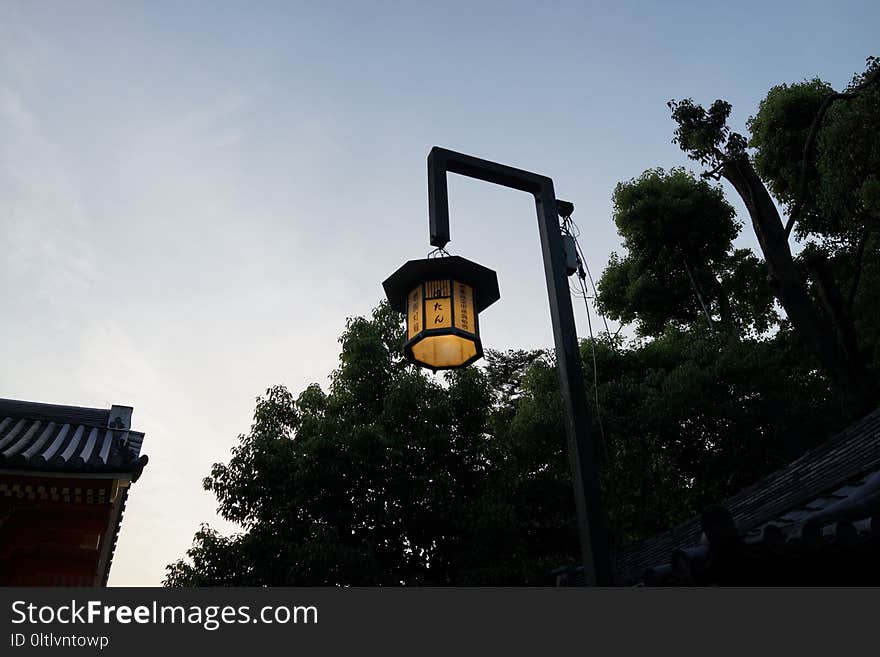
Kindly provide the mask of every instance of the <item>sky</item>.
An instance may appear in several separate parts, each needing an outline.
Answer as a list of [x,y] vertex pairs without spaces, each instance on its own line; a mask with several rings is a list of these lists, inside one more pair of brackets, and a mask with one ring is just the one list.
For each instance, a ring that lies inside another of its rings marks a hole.
[[[689,97],[706,104],[720,97],[733,103],[732,125],[741,131],[770,86],[818,76],[841,88],[880,47],[877,0],[858,2],[415,2],[92,2],[0,1],[0,293],[4,314],[0,329],[0,397],[93,407],[134,406],[133,428],[146,433],[143,450],[151,460],[130,495],[109,581],[111,586],[158,585],[167,564],[183,556],[202,521],[231,533],[200,481],[250,427],[255,397],[279,383],[297,394],[313,381],[325,386],[338,360],[340,335],[347,317],[367,314],[383,297],[381,282],[405,261],[426,256],[428,241],[425,158],[438,145],[552,177],[559,197],[573,202],[588,266],[597,277],[620,244],[610,213],[613,187],[651,167],[693,166],[673,143],[667,100]],[[497,270],[502,299],[480,316],[484,346],[497,349],[549,347],[552,337],[533,200],[523,193],[450,175],[451,251]],[[585,308],[574,299],[579,335],[587,332]],[[747,224],[739,243],[756,245]]]

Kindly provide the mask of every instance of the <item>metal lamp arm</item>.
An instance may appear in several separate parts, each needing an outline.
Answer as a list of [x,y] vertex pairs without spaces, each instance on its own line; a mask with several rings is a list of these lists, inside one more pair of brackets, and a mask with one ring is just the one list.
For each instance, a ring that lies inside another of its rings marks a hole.
[[434,146],[428,156],[428,182],[430,241],[433,246],[443,248],[450,238],[447,179],[447,173],[451,172],[533,194],[535,199],[544,267],[557,357],[557,366],[582,551],[584,578],[586,585],[609,585],[612,580],[610,556],[598,475],[597,452],[589,434],[589,423],[579,350],[565,262],[559,216],[570,216],[574,204],[556,199],[552,180],[548,177]]
[[430,240],[431,245],[440,248],[444,247],[450,240],[448,201],[447,172],[453,173],[534,194],[536,202],[547,201],[551,207],[556,206],[557,213],[562,216],[570,216],[574,208],[572,203],[556,199],[552,180],[545,176],[438,147],[433,147],[428,156],[428,185]]

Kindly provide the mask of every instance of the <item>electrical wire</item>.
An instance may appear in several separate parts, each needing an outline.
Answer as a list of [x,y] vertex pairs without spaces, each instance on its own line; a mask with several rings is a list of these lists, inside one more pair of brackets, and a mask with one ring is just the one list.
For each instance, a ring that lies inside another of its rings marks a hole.
[[[593,300],[598,299],[595,283],[588,266],[587,261],[579,242],[578,238],[580,234],[580,230],[576,223],[568,216],[568,222],[574,229],[574,233],[570,233],[574,239],[575,245],[579,260],[579,264],[582,264],[589,279],[593,294]],[[611,333],[608,324],[607,319],[603,312],[597,307],[596,309],[603,321],[606,331],[606,333],[610,340]]]
[[[579,290],[573,289],[569,280],[569,288],[575,298],[581,298],[584,302],[590,337],[590,342],[593,370],[594,397],[596,409],[596,415],[600,433],[603,458],[607,458],[608,452],[607,441],[602,420],[602,413],[598,390],[598,369],[595,345],[595,337],[593,332],[588,299],[590,299],[586,285],[587,275],[592,285],[593,280],[586,265],[586,261],[577,239],[580,234],[579,228],[569,217],[562,217],[562,231],[573,239],[575,245],[578,268],[577,269],[577,278]],[[607,335],[610,342],[611,336],[604,314],[599,312],[605,324]],[[593,283],[594,300],[596,294],[595,287]]]
[[602,443],[603,457],[607,459],[608,448],[602,420],[602,412],[599,399],[598,386],[598,370],[595,343],[595,339],[593,334],[588,303],[587,302],[587,291],[585,288],[584,279],[578,278],[583,295],[587,318],[589,331],[591,339],[590,343],[593,366],[594,397],[595,401],[598,424]]

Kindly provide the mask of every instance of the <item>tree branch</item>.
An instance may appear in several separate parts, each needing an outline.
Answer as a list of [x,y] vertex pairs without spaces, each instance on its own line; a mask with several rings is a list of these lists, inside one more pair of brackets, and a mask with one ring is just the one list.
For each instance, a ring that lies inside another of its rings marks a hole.
[[693,290],[704,313],[705,314],[710,332],[713,332],[714,326],[711,316],[700,291],[693,276],[691,269],[686,258],[682,255],[682,261]]
[[708,171],[703,172],[701,175],[705,178],[712,178],[715,180],[720,180],[721,176],[721,172],[727,164],[726,159],[721,159],[718,164]]

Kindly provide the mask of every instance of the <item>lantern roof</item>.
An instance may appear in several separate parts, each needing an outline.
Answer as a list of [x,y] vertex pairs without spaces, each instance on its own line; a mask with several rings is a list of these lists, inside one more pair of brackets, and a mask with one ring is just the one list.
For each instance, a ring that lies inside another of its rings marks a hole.
[[451,278],[457,281],[471,286],[474,291],[474,301],[476,312],[480,312],[501,298],[496,272],[479,264],[459,256],[448,256],[408,261],[382,283],[392,309],[401,312],[406,312],[406,299],[409,292],[422,282],[442,278]]

